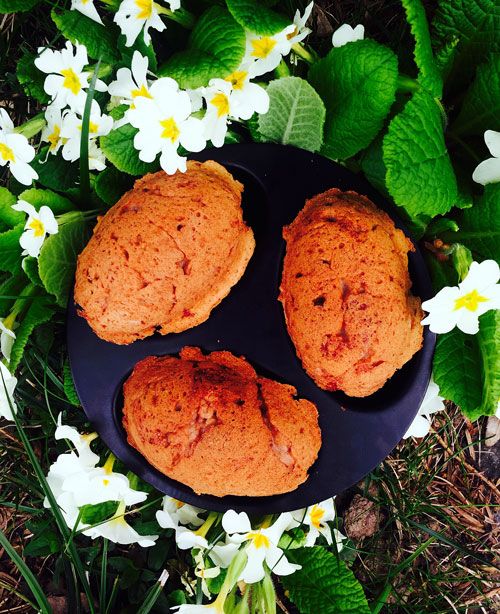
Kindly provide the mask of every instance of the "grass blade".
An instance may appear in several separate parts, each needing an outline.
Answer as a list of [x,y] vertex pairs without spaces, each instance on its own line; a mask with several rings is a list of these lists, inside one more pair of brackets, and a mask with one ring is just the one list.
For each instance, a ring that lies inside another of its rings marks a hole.
[[95,90],[95,86],[100,65],[102,59],[99,59],[96,64],[94,70],[87,92],[82,121],[82,127],[80,145],[80,199],[83,207],[85,208],[89,201],[90,191],[89,158],[88,159],[89,145],[89,128],[91,108]]

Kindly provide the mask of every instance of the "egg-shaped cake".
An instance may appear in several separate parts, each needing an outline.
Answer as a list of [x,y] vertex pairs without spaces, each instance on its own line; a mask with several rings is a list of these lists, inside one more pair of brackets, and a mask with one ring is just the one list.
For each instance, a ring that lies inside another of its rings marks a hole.
[[216,495],[264,496],[292,491],[307,478],[308,469],[316,459],[321,443],[316,406],[306,400],[297,400],[295,388],[259,376],[248,362],[228,352],[214,352],[205,356],[198,348],[184,348],[179,356],[148,357],[137,364],[124,386],[123,424],[130,444],[135,448],[157,469],[168,476],[191,487],[195,492]]
[[376,391],[422,347],[421,301],[410,293],[411,283],[408,270],[408,252],[414,250],[412,243],[384,212],[380,210],[367,198],[356,193],[330,189],[308,201],[291,225],[283,230],[286,246],[280,294],[289,334],[306,371],[321,388],[331,391],[341,390],[352,397],[365,397]]
[[191,161],[187,163],[187,172],[168,175],[162,171],[144,176],[100,219],[88,244],[78,258],[74,297],[80,313],[100,338],[119,344],[127,344],[158,332],[164,334],[183,331],[204,321],[242,276],[255,247],[252,230],[245,224],[242,216],[241,201],[242,186],[224,167],[213,161],[202,163]]

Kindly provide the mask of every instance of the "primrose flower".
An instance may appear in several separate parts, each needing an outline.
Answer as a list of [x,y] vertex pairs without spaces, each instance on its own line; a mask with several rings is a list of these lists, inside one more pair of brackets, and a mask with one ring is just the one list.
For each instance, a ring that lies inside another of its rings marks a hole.
[[37,213],[33,205],[23,200],[19,200],[12,208],[17,211],[25,212],[28,216],[24,231],[20,238],[19,242],[23,250],[22,255],[28,255],[37,258],[44,241],[47,234],[57,234],[58,230],[58,224],[51,210],[48,206],[43,205]]
[[95,433],[81,435],[76,428],[71,426],[62,424],[62,415],[61,412],[58,416],[57,428],[54,435],[56,440],[66,439],[72,443],[78,454],[79,459],[83,465],[90,468],[94,468],[99,461],[99,456],[90,450],[90,445],[93,440],[97,438],[97,433]]
[[128,118],[131,124],[139,130],[134,139],[134,146],[139,152],[139,158],[145,162],[153,162],[160,152],[160,166],[169,174],[173,174],[178,170],[186,172],[186,158],[179,155],[178,150],[179,144],[188,151],[196,152],[202,150],[205,146],[204,127],[202,121],[190,116],[192,109],[189,95],[184,91],[180,91],[176,81],[169,78],[160,78],[149,87],[152,98],[140,97],[135,98],[135,108],[128,111]]
[[72,0],[70,9],[78,11],[87,17],[98,23],[103,25],[103,23],[92,0]]
[[364,27],[361,23],[353,28],[348,24],[343,24],[336,30],[335,30],[332,36],[332,45],[335,47],[341,47],[351,42],[359,41],[364,39],[364,35],[365,31]]
[[96,526],[83,531],[84,534],[94,539],[97,537],[104,537],[115,543],[126,545],[137,543],[143,547],[150,547],[154,545],[159,536],[157,535],[141,535],[127,523],[124,516],[126,504],[121,500],[115,513],[111,519]]
[[274,524],[268,527],[252,530],[248,515],[243,512],[238,514],[231,509],[224,514],[222,521],[223,528],[229,535],[229,540],[238,544],[249,542],[246,548],[247,562],[239,579],[248,584],[258,582],[265,577],[264,563],[266,563],[270,570],[277,575],[290,575],[302,566],[289,563],[283,550],[277,546],[283,533],[290,524],[292,517],[290,513],[281,514]]
[[14,132],[14,125],[6,111],[0,108],[0,166],[8,165],[10,171],[17,181],[25,185],[31,185],[32,181],[38,178],[38,174],[33,170],[29,164],[33,159],[35,155],[35,150],[29,143],[25,136]]
[[196,564],[194,571],[195,575],[201,579],[201,583],[202,591],[206,597],[210,597],[211,594],[208,588],[206,581],[207,578],[214,578],[220,575],[220,569],[218,566],[212,567],[206,567],[205,562],[204,552],[200,549],[193,557],[194,561]]
[[436,412],[445,409],[444,398],[439,395],[440,390],[438,385],[431,378],[423,400],[417,415],[402,438],[406,439],[410,437],[415,437],[419,438],[427,435],[430,429],[432,420],[431,415]]
[[295,528],[303,524],[308,526],[309,530],[306,539],[305,546],[309,547],[315,544],[320,534],[324,536],[330,546],[333,542],[331,529],[327,523],[333,521],[336,515],[334,501],[333,497],[317,504],[308,507],[308,508],[291,512],[292,520],[289,528]]
[[457,287],[446,287],[439,291],[435,297],[422,303],[422,308],[429,313],[426,318],[422,320],[422,324],[428,324],[431,331],[440,334],[449,332],[456,326],[463,332],[469,334],[476,334],[479,329],[478,317],[491,309],[500,309],[500,266],[493,260],[486,260],[481,263],[473,262],[466,277]]
[[290,37],[294,38],[296,30],[296,26],[293,23],[282,31],[272,36],[262,36],[247,32],[246,41],[245,61],[252,61],[250,70],[252,77],[259,76],[274,70],[279,64],[283,56],[287,55],[290,51],[292,46]]
[[55,107],[49,104],[45,112],[46,125],[42,131],[41,136],[41,141],[49,143],[49,153],[56,155],[63,143],[63,139],[61,135],[63,120],[63,115],[61,109]]
[[201,526],[205,521],[197,516],[204,511],[167,495],[163,499],[163,509],[156,512],[156,518],[159,525],[163,528],[176,528],[181,524],[191,524],[197,527]]
[[209,83],[209,87],[205,88],[204,95],[207,106],[207,110],[203,119],[205,130],[205,136],[207,140],[211,140],[215,147],[220,147],[224,144],[224,140],[227,132],[228,117],[231,112],[231,102],[230,97],[232,86],[230,82],[220,79],[212,79]]
[[10,360],[11,350],[16,337],[15,333],[7,325],[6,327],[5,321],[0,321],[0,349],[2,354],[8,363]]
[[[144,29],[144,40],[147,45],[151,39],[148,31],[150,27],[161,32],[167,28],[160,18],[160,14],[161,7],[152,0],[123,0],[120,5],[118,10],[115,15],[114,20],[120,28],[122,33],[126,38],[126,46],[131,47],[137,38],[142,29]],[[168,0],[170,10],[174,11],[180,8],[180,0]]]
[[234,558],[238,552],[240,545],[229,541],[227,543],[219,542],[209,548],[208,554],[214,564],[223,569],[228,568]]
[[[83,120],[82,121],[83,109],[77,113],[70,111],[65,112],[61,132],[61,136],[64,143],[62,153],[64,159],[72,162],[79,158]],[[108,135],[113,126],[113,117],[101,113],[99,105],[94,99],[92,102],[89,123],[89,140],[91,141],[97,137]],[[89,159],[91,158],[89,151]]]
[[111,82],[108,87],[108,91],[110,95],[118,98],[121,104],[133,105],[134,99],[140,96],[151,98],[149,91],[149,86],[147,78],[148,66],[149,61],[147,56],[142,56],[140,52],[135,50],[132,58],[131,69],[127,68],[120,68],[117,72],[115,81]]
[[211,604],[203,605],[183,604],[179,606],[175,606],[171,609],[180,614],[224,614],[224,607],[218,607],[215,602]]
[[230,97],[231,105],[231,115],[236,118],[244,120],[250,119],[254,113],[265,114],[269,108],[269,96],[266,90],[259,85],[250,81],[250,76],[251,64],[242,64],[238,69],[226,77],[225,80],[231,83],[232,88]]
[[311,30],[305,26],[311,14],[315,2],[311,2],[305,9],[303,14],[301,17],[299,10],[296,11],[294,18],[293,24],[295,28],[288,36],[289,41],[291,46],[300,42],[309,34],[310,34]]
[[[76,44],[75,48],[68,40],[64,49],[57,51],[46,48],[38,48],[39,55],[34,62],[36,67],[43,72],[47,73],[44,84],[44,89],[52,98],[52,107],[62,109],[68,105],[73,111],[82,111],[85,103],[86,95],[85,90],[88,86],[88,82],[91,74],[83,70],[88,63],[87,51],[84,45]],[[97,79],[95,89],[103,92],[107,90],[105,83]]]
[[489,158],[478,165],[474,171],[473,176],[472,175],[474,181],[483,185],[500,181],[500,132],[496,132],[488,129],[484,134],[485,142],[490,152],[493,157]]
[[13,396],[14,391],[17,384],[17,378],[12,375],[7,367],[0,361],[0,416],[8,420],[13,420],[12,408],[17,414],[17,407],[14,401]]

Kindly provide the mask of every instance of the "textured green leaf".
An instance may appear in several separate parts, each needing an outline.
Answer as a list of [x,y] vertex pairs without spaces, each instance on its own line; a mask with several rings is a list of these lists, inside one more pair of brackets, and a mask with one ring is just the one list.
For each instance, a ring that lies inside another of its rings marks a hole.
[[403,207],[413,217],[423,214],[433,216],[446,213],[457,201],[457,185],[454,171],[447,150],[444,138],[441,112],[434,99],[425,90],[418,90],[413,96],[401,112],[392,119],[383,142],[383,158],[387,169],[386,182],[387,187],[396,204]]
[[295,146],[314,152],[319,150],[323,141],[323,127],[325,119],[325,107],[320,97],[313,88],[304,80],[298,77],[287,77],[270,82],[267,89],[270,99],[270,105],[268,113],[259,116],[258,124],[260,133],[266,140]]
[[39,274],[47,292],[54,295],[58,304],[62,307],[66,306],[76,267],[77,257],[87,242],[89,234],[87,226],[83,220],[77,220],[72,222],[61,225],[57,234],[49,236],[45,241],[41,249],[39,257]]
[[495,54],[490,56],[487,63],[478,66],[475,78],[465,97],[459,114],[452,127],[453,133],[461,135],[482,135],[487,129],[500,131],[500,54]]
[[159,75],[175,78],[182,88],[195,88],[206,86],[211,78],[224,78],[239,67],[245,51],[245,34],[243,29],[235,20],[227,10],[217,6],[213,6],[204,13],[197,23],[190,37],[189,48],[172,56],[160,67]]
[[43,206],[48,206],[56,216],[75,209],[75,205],[68,199],[50,190],[31,188],[24,191],[19,195],[19,199],[24,200],[33,205],[37,211]]
[[59,155],[48,154],[48,147],[43,147],[36,156],[31,166],[37,171],[39,176],[38,183],[44,186],[59,192],[65,192],[74,187],[78,183],[79,177],[79,167],[77,163],[70,163],[66,161]]
[[48,103],[50,99],[49,95],[44,91],[44,83],[46,75],[35,67],[34,62],[36,55],[28,52],[25,52],[21,57],[17,64],[17,68],[16,72],[19,83],[21,84],[27,96],[33,98],[43,103]]
[[289,598],[299,609],[302,614],[369,614],[370,610],[362,586],[345,564],[334,555],[322,547],[313,547],[295,550],[287,552],[287,557],[291,562],[299,564],[303,567],[292,575],[280,577],[281,582],[289,594]]
[[125,124],[117,129],[113,130],[106,136],[100,138],[100,146],[105,155],[117,169],[128,174],[137,176],[158,170],[159,166],[159,162],[151,163],[142,162],[139,158],[138,152],[134,147],[133,143],[135,134],[139,131],[129,124]]
[[74,406],[81,406],[80,402],[74,383],[72,375],[70,366],[68,361],[65,361],[63,368],[63,387],[65,395],[68,401]]
[[422,86],[429,91],[432,95],[441,97],[443,84],[441,74],[435,61],[432,49],[428,23],[424,7],[421,0],[401,0],[405,9],[408,23],[410,24],[411,31],[415,40],[414,59],[419,71],[419,75],[418,79]]
[[25,256],[22,261],[22,268],[29,280],[34,284],[43,287],[43,283],[40,278],[38,267],[38,259],[30,256]]
[[[26,277],[21,273],[7,277],[0,285],[0,297],[17,297],[26,285]],[[15,301],[15,298],[0,298],[0,318],[5,318],[9,313]]]
[[21,264],[21,254],[22,250],[20,246],[19,241],[24,229],[24,223],[21,223],[10,230],[0,233],[0,271],[5,271],[10,272],[18,270]]
[[110,166],[98,174],[94,184],[94,188],[98,196],[108,205],[112,205],[116,203],[122,195],[133,187],[134,179],[128,175],[125,175],[112,166]]
[[272,35],[281,31],[291,23],[286,17],[270,9],[262,2],[255,0],[226,0],[227,5],[229,10],[238,23],[247,31],[260,35]]
[[472,207],[463,211],[457,220],[459,227],[459,231],[443,235],[443,240],[463,243],[476,255],[478,260],[489,259],[500,261],[500,183],[485,186],[483,194]]
[[500,312],[491,311],[480,317],[480,332],[476,335],[467,335],[456,328],[450,332],[438,337],[434,359],[433,376],[443,396],[457,404],[469,419],[474,420],[483,415],[495,414],[500,396]]
[[0,14],[10,13],[23,12],[31,10],[31,9],[42,0],[0,0]]
[[90,504],[85,505],[80,508],[82,512],[81,521],[86,524],[92,525],[103,521],[111,517],[116,512],[118,505],[118,501],[108,501],[101,503],[92,505]]
[[50,298],[45,296],[35,296],[26,312],[20,319],[19,327],[16,330],[16,338],[12,347],[9,368],[11,372],[15,371],[21,360],[28,340],[35,328],[44,323],[48,322],[51,318],[55,311]]
[[12,227],[23,222],[25,218],[25,214],[15,210],[11,206],[17,202],[17,198],[5,187],[0,187],[0,221],[8,227]]
[[337,48],[333,48],[326,57],[312,66],[309,75],[309,80],[324,101],[326,108],[326,119],[323,152],[332,159],[344,159],[352,156],[370,144],[380,130],[395,98],[398,71],[397,58],[391,50],[371,40],[362,40]]
[[89,57],[96,59],[101,59],[103,62],[111,64],[115,63],[120,59],[118,51],[118,31],[115,27],[110,25],[104,26],[99,24],[77,11],[66,10],[59,12],[53,10],[51,14],[53,21],[61,33],[74,44],[77,42],[86,46]]

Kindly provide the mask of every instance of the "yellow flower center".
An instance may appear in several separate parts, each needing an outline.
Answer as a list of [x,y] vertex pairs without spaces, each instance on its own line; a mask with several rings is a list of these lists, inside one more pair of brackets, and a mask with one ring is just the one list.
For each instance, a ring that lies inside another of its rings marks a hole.
[[321,520],[325,514],[325,511],[320,507],[316,504],[312,508],[309,516],[312,524],[315,528],[319,529],[321,526]]
[[276,40],[268,36],[264,36],[259,39],[255,39],[251,41],[252,48],[253,48],[251,55],[260,59],[265,59],[271,52],[274,48],[276,44]]
[[225,94],[221,93],[217,93],[210,102],[216,107],[218,117],[221,117],[229,113],[229,102],[228,98]]
[[160,125],[162,126],[163,130],[161,134],[161,138],[170,139],[172,143],[176,142],[180,135],[180,131],[174,119],[171,117],[164,120],[160,121]]
[[43,224],[40,220],[36,219],[33,219],[29,224],[29,228],[31,228],[34,232],[34,236],[36,237],[40,237],[44,235],[45,233],[45,229]]
[[[97,123],[90,121],[89,122],[89,134],[98,132],[99,126]],[[79,131],[82,131],[82,126],[81,124],[78,128]]]
[[14,151],[10,147],[3,143],[0,143],[0,154],[5,161],[15,162],[15,158]]
[[135,15],[137,19],[148,19],[151,17],[153,8],[153,0],[135,0],[135,5],[139,8],[139,12]]
[[490,299],[480,295],[474,288],[474,290],[463,296],[455,300],[455,304],[454,311],[464,308],[472,312],[476,311],[478,309],[479,303],[487,302]]
[[296,36],[297,36],[299,32],[298,27],[295,27],[295,28],[291,33],[287,34],[287,40],[290,40]]
[[133,99],[140,96],[152,99],[152,97],[149,92],[146,86],[143,84],[139,89],[135,89],[131,91],[131,95]]
[[246,71],[235,71],[225,78],[225,80],[231,83],[234,89],[239,90],[243,89],[248,72]]
[[54,127],[53,132],[49,135],[47,139],[50,144],[49,146],[49,150],[52,150],[56,148],[59,142],[60,138],[60,126],[56,125],[54,125]]
[[108,486],[110,482],[108,479],[103,479],[103,484],[104,486]]
[[61,75],[65,77],[63,82],[63,86],[71,91],[74,95],[78,94],[81,89],[81,83],[79,78],[72,68],[71,68],[61,70]]
[[252,532],[247,535],[248,539],[252,541],[256,549],[260,549],[262,547],[266,548],[266,549],[270,547],[270,541],[268,537],[260,532]]
[[175,500],[175,502],[177,509],[179,509],[185,505],[184,502],[177,500]]

